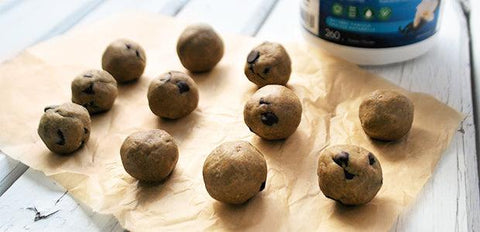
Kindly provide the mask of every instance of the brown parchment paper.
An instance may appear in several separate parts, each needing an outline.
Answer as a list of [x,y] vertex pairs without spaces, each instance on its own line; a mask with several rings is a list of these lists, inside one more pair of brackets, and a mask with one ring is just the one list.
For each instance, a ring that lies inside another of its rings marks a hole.
[[[4,62],[0,68],[0,126],[0,149],[13,158],[43,172],[60,183],[77,199],[85,203],[95,211],[114,215],[125,228],[134,231],[171,231],[224,230],[253,231],[385,231],[391,227],[395,219],[416,196],[433,171],[439,159],[449,143],[463,115],[427,95],[408,92],[351,64],[335,59],[304,45],[287,45],[293,64],[293,73],[288,85],[299,97],[303,105],[302,121],[297,131],[285,141],[265,141],[252,134],[243,123],[243,105],[256,88],[243,75],[243,66],[249,50],[261,41],[246,37],[223,35],[226,48],[225,55],[215,69],[208,73],[192,75],[200,87],[200,105],[190,116],[177,120],[162,120],[153,115],[148,107],[146,94],[150,79],[169,70],[184,70],[176,55],[176,40],[186,24],[156,15],[133,13],[114,17],[90,26],[78,28],[63,36],[52,39],[28,49],[14,59]],[[118,38],[129,38],[139,42],[147,52],[147,66],[144,76],[136,83],[119,86],[119,95],[113,107],[108,113],[92,116],[92,135],[85,147],[71,156],[64,157],[50,153],[37,135],[36,128],[45,106],[70,101],[70,84],[73,78],[85,69],[94,68],[100,69],[102,52],[109,42]],[[358,207],[344,207],[324,197],[318,188],[316,170],[319,151],[327,146],[342,143],[362,145],[376,154],[383,168],[384,184],[376,198],[366,205]],[[211,150],[223,142],[238,139],[249,141],[265,155],[269,167],[266,189],[243,206],[230,206],[215,201],[207,193],[202,180],[202,168],[204,160]],[[180,155],[175,171],[165,183],[157,185],[147,185],[139,183],[125,172],[121,164],[119,152],[121,143],[131,132],[159,127],[173,135],[179,145]],[[363,132],[357,114],[362,97],[374,90],[385,88],[398,90],[409,96],[415,104],[415,115],[413,127],[409,135],[400,141],[389,143],[370,141]]]

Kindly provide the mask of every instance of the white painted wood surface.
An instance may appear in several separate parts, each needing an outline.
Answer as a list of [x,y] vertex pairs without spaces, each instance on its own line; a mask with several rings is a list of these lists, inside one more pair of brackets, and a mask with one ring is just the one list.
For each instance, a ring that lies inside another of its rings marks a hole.
[[[0,225],[0,231],[82,231],[96,232],[97,231],[121,231],[123,230],[115,218],[109,215],[103,215],[94,213],[87,207],[78,203],[70,196],[66,193],[65,189],[46,177],[40,172],[29,169],[15,183],[5,194],[0,197],[0,210],[2,217]],[[46,218],[34,222],[35,212],[30,208],[35,208],[43,215],[53,214]]]
[[[480,231],[480,204],[478,194],[478,176],[474,134],[471,85],[470,78],[470,62],[468,54],[468,39],[465,20],[458,3],[452,0],[448,0],[439,45],[426,55],[413,61],[378,68],[366,67],[372,71],[377,73],[407,89],[429,93],[458,110],[468,115],[463,124],[463,133],[458,132],[452,144],[440,162],[433,176],[411,209],[400,217],[393,230],[404,231]],[[225,1],[221,0],[143,1],[126,0],[116,1],[81,1],[69,3],[68,9],[76,15],[73,20],[59,12],[49,11],[66,11],[57,5],[54,9],[35,2],[47,1],[24,1],[17,4],[9,0],[0,3],[0,29],[13,24],[12,17],[39,24],[37,32],[30,31],[31,24],[25,23],[18,29],[10,29],[14,32],[8,38],[12,45],[10,50],[0,50],[0,59],[9,56],[34,42],[65,31],[79,22],[84,24],[124,10],[143,9],[148,11],[177,16],[184,19],[209,23],[221,32],[239,33],[246,35],[255,35],[269,40],[284,41],[301,40],[300,29],[298,25],[298,0],[249,0]],[[0,230],[7,231],[31,230],[36,231],[50,230],[55,231],[71,230],[76,231],[122,231],[114,217],[95,214],[88,209],[80,206],[67,194],[55,205],[56,200],[64,193],[62,188],[40,173],[28,169],[0,199],[0,215],[6,215],[0,218]],[[0,190],[9,186],[8,182],[13,182],[22,170],[22,166],[0,154]],[[43,220],[33,222],[34,213],[25,208],[35,206],[38,210],[46,213],[60,209],[57,213]],[[36,18],[47,11],[58,18],[50,17],[45,23]],[[23,33],[28,33],[30,39],[14,40]],[[22,8],[36,10],[29,15],[23,13]]]

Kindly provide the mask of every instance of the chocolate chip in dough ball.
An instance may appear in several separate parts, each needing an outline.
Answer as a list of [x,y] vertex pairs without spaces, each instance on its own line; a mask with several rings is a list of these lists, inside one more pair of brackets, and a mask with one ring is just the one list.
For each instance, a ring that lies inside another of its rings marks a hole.
[[211,70],[221,59],[224,53],[224,45],[220,36],[214,31],[212,27],[206,24],[196,24],[187,27],[180,36],[177,42],[177,53],[182,64],[185,68],[192,72],[203,72]]
[[147,95],[150,109],[157,116],[170,119],[175,119],[183,117],[191,113],[197,107],[199,99],[199,94],[197,85],[191,77],[184,73],[176,71],[169,71],[152,80],[150,84]]
[[49,106],[45,108],[38,127],[38,133],[42,141],[44,142],[48,149],[55,153],[62,154],[69,154],[79,149],[82,145],[88,141],[90,134],[91,120],[88,111],[80,105],[73,103],[65,103],[58,106]]
[[406,135],[410,130],[412,126],[414,115],[414,106],[410,99],[403,95],[395,91],[389,90],[377,90],[364,99],[359,108],[359,116],[363,130],[370,138],[386,141],[390,141],[399,139]]
[[84,106],[89,112],[91,114],[107,111],[112,107],[118,93],[116,80],[107,72],[102,70],[88,70],[79,75],[73,80],[71,84],[72,98],[72,102]]
[[268,85],[257,90],[247,102],[244,108],[244,120],[246,124],[252,132],[265,139],[270,140],[285,139],[295,132],[301,120],[302,106],[300,101],[293,91],[281,85]]
[[381,187],[383,182],[382,171],[381,166],[377,158],[369,151],[361,147],[353,145],[337,145],[327,148],[320,153],[317,172],[320,189],[326,197],[337,201],[345,205],[359,205],[367,203],[373,199]]
[[118,83],[124,83],[133,81],[139,79],[143,73],[146,65],[146,57],[144,49],[137,43],[133,41],[125,39],[120,39],[110,43],[104,52],[102,58],[102,68],[109,73],[115,78]]
[[264,42],[252,50],[248,55],[244,70],[245,74],[250,81],[260,87],[271,84],[285,85],[289,80],[291,72],[291,61],[289,55],[281,44],[269,42]]
[[233,204],[242,204],[264,189],[267,176],[267,165],[262,153],[249,143],[244,141],[236,141],[223,143],[212,151],[205,161],[203,168],[203,177],[206,188],[211,197],[221,202]]
[[122,144],[120,151],[122,163],[127,173],[139,180],[145,182],[160,182],[166,179],[174,169],[178,160],[178,148],[172,136],[163,130],[155,129],[154,130],[142,131],[136,132],[127,137]]

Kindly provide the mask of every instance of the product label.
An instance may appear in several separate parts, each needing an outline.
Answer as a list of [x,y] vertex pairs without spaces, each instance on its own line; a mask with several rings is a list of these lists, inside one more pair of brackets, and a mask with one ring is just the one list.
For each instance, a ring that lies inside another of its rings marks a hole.
[[301,15],[304,28],[314,35],[326,40],[339,44],[357,47],[372,48],[384,48],[400,46],[411,44],[428,38],[437,32],[437,25],[440,9],[440,0],[302,0],[301,11]]

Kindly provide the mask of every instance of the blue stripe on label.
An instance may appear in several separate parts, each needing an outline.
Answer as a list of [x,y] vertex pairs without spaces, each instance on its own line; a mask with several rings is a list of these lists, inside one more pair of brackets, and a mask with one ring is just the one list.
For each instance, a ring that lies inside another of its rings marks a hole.
[[354,32],[371,33],[398,33],[400,28],[406,27],[404,26],[408,24],[413,20],[409,20],[390,22],[365,22],[355,21],[344,19],[335,18],[330,16],[326,18],[326,22],[327,26],[337,29]]

